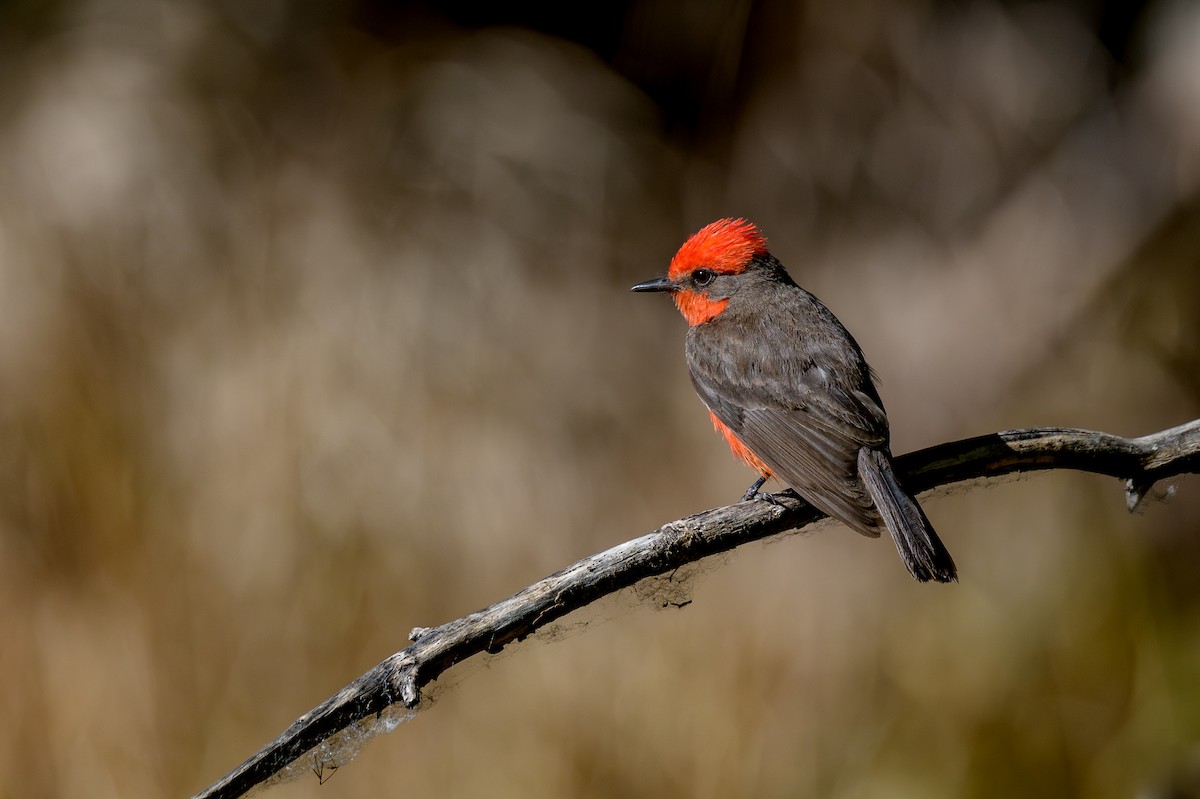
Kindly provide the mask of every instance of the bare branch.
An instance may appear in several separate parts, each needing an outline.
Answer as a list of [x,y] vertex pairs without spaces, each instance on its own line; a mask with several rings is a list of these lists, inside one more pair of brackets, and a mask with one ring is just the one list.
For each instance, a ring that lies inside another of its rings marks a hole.
[[[717,553],[813,523],[824,516],[803,501],[783,495],[780,505],[751,501],[706,511],[665,525],[654,532],[586,558],[489,607],[435,628],[413,630],[411,646],[389,657],[294,723],[280,736],[197,797],[239,797],[266,783],[310,750],[396,704],[415,710],[421,702],[422,689],[455,664],[484,652],[495,653],[565,615],[647,578],[663,575]],[[1141,438],[1127,439],[1100,432],[1051,428],[1008,431],[936,446],[897,458],[897,468],[910,489],[919,492],[961,481],[1045,469],[1071,469],[1125,478],[1129,508],[1134,508],[1154,483],[1168,477],[1200,471],[1200,419],[1187,424]]]

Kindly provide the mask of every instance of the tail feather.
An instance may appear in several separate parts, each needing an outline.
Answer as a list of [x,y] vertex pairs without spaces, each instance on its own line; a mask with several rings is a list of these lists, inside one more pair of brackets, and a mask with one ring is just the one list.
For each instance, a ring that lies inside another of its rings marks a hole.
[[900,484],[894,473],[887,451],[864,448],[858,454],[859,475],[893,539],[900,556],[913,577],[920,582],[935,581],[945,583],[957,580],[955,564],[918,503]]

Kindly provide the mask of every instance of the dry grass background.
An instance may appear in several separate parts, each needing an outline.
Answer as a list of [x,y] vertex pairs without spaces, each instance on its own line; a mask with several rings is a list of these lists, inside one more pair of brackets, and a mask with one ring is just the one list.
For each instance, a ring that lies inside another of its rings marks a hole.
[[[751,476],[728,456],[691,391],[681,359],[683,324],[665,300],[627,294],[629,284],[658,274],[687,233],[721,215],[757,220],[792,273],[841,315],[881,374],[898,452],[1006,427],[1064,424],[1137,436],[1200,416],[1200,14],[1183,2],[1149,4],[1116,57],[1068,6],[760,3],[704,10],[667,0],[623,5],[604,53],[528,27],[475,24],[432,7],[67,0],[0,8],[0,719],[0,796],[184,796],[215,780],[327,695],[401,646],[410,627],[441,623],[496,600],[581,556],[740,495]],[[706,573],[685,610],[650,612],[630,595],[595,608],[585,634],[528,646],[473,672],[426,713],[370,745],[322,788],[313,777],[272,789],[270,796],[1094,797],[1200,795],[1200,483],[1182,478],[1175,497],[1130,517],[1115,481],[1065,473],[953,490],[924,503],[959,563],[963,582],[949,589],[912,584],[889,547],[833,528],[747,550]]]

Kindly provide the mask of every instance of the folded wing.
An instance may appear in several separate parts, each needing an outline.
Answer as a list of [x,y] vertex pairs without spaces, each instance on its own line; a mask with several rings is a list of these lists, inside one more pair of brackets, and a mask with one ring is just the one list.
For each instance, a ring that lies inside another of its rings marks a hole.
[[711,411],[763,461],[785,485],[793,488],[813,505],[865,535],[879,536],[880,518],[858,474],[858,452],[863,448],[886,448],[888,440],[887,420],[865,364],[847,376],[844,369],[822,366],[823,353],[820,347],[807,346],[801,354],[769,353],[770,364],[755,362],[752,353],[739,351],[738,337],[721,336],[721,352],[711,349],[710,342],[718,339],[702,335],[689,336],[688,345],[692,380],[698,394]]

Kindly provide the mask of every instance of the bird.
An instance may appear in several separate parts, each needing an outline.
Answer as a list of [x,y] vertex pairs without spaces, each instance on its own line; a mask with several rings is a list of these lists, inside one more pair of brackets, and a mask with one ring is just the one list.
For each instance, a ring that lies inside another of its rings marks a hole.
[[916,581],[948,583],[958,580],[955,563],[918,503],[897,476],[890,448],[890,426],[872,372],[855,338],[821,301],[795,283],[781,262],[769,252],[766,239],[755,225],[742,218],[724,218],[707,225],[686,240],[671,261],[666,276],[633,285],[632,292],[668,292],[689,326],[685,343],[685,358],[693,387],[710,413],[714,428],[725,438],[734,455],[759,473],[741,500],[779,501],[759,489],[772,477],[793,490],[814,507],[867,537],[877,537],[887,529],[905,566]]

